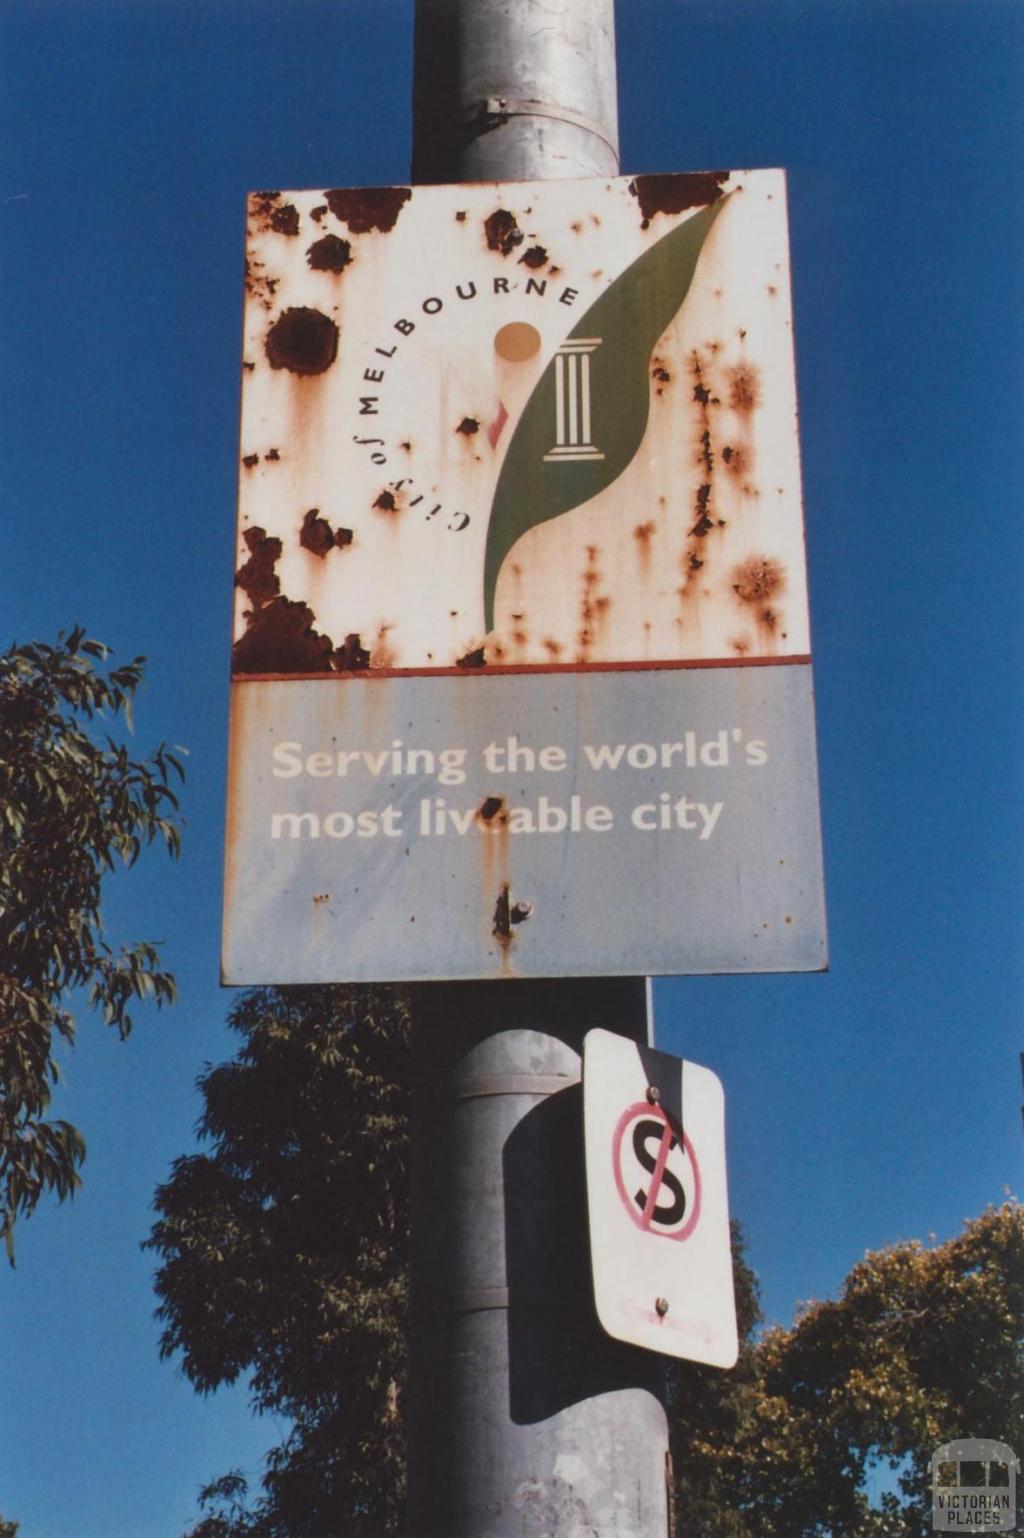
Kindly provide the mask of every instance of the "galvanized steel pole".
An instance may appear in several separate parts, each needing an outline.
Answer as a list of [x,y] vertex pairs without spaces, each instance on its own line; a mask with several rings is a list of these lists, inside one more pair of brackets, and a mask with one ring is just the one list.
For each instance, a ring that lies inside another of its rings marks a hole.
[[[414,1111],[411,1365],[408,1413],[410,1538],[665,1538],[668,1528],[666,1419],[659,1391],[663,1375],[660,1358],[612,1343],[597,1325],[590,1288],[579,1083],[581,1038],[594,1025],[647,1041],[646,985],[642,978],[425,985],[414,992]],[[618,174],[613,0],[416,0],[413,179],[418,182],[537,179]]]

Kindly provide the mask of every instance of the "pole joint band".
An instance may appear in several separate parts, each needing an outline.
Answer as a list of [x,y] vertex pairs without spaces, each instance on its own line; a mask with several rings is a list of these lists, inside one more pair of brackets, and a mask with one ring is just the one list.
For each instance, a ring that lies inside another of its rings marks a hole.
[[502,1095],[527,1095],[548,1096],[580,1083],[579,1076],[543,1074],[507,1074],[480,1076],[456,1081],[453,1093],[454,1099],[463,1100]]
[[515,99],[497,94],[468,103],[448,120],[458,129],[477,128],[487,133],[516,117],[540,117],[567,124],[598,138],[618,161],[618,145],[609,136],[605,125],[589,117],[550,103],[534,100]]

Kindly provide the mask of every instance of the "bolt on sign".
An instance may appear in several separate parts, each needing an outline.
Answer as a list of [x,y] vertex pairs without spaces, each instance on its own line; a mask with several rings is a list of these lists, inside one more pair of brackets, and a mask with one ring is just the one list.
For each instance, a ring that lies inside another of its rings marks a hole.
[[261,193],[249,201],[224,969],[230,983],[799,970],[825,966],[825,936],[783,172],[757,171],[554,182]]
[[726,1181],[723,1087],[715,1074],[708,1069],[640,1045],[606,1030],[593,1030],[584,1038],[583,1083],[587,1192],[595,1305],[600,1324],[611,1337],[668,1355],[724,1367],[735,1365],[738,1348]]

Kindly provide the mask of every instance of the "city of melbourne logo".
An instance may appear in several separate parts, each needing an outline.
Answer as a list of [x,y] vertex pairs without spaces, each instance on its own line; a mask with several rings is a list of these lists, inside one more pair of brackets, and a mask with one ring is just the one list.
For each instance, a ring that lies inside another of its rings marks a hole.
[[655,345],[681,307],[690,288],[704,242],[723,204],[716,202],[662,238],[622,273],[587,311],[555,353],[528,400],[511,441],[497,484],[489,520],[484,569],[485,629],[493,630],[495,593],[502,564],[514,545],[529,529],[571,511],[612,484],[633,460],[644,438],[649,417],[648,365]]

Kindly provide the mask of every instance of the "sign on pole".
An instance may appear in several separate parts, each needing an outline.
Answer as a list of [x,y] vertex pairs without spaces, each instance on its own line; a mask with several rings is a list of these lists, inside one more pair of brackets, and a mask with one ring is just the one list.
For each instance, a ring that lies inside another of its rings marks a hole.
[[256,194],[249,211],[224,958],[225,980],[235,983],[822,969],[826,953],[783,173],[759,171],[578,181]]
[[717,1075],[704,1067],[652,1050],[608,1031],[594,1029],[585,1037],[583,1079],[587,1190],[595,1306],[602,1328],[615,1338],[668,1355],[728,1368],[736,1362],[738,1348],[726,1181],[723,1090]]

